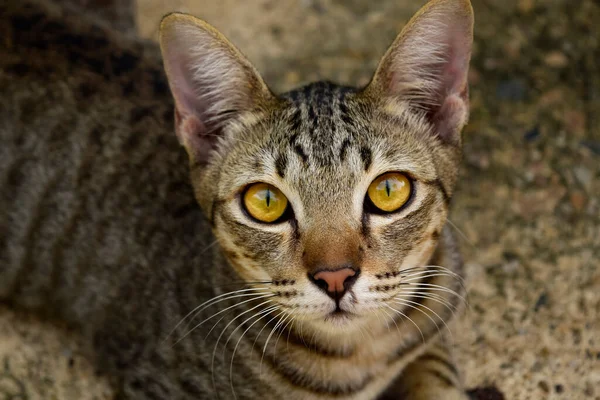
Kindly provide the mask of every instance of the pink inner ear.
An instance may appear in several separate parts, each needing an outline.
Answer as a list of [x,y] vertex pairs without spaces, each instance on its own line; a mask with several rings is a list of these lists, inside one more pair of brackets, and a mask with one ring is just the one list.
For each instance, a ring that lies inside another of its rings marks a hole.
[[172,92],[175,99],[176,107],[177,112],[182,116],[192,115],[196,114],[199,119],[203,117],[202,113],[204,108],[201,102],[201,95],[196,92],[199,82],[194,82],[193,72],[193,65],[191,60],[184,56],[180,56],[171,61],[173,72],[170,77],[172,80]]
[[452,143],[457,144],[460,142],[460,136],[458,131],[460,130],[466,121],[468,114],[468,102],[461,96],[467,96],[464,92],[463,94],[453,94],[446,97],[443,102],[437,113],[433,116],[432,121],[435,127],[436,132],[442,140]]
[[190,114],[182,116],[176,107],[175,118],[176,134],[181,144],[185,147],[188,154],[195,162],[205,163],[209,160],[210,152],[214,149],[217,138],[206,131],[206,127],[200,119],[194,114]]
[[453,29],[450,33],[451,37],[447,51],[447,62],[443,67],[441,74],[441,82],[442,88],[440,92],[440,106],[433,114],[432,121],[440,138],[444,141],[458,143],[460,139],[459,131],[467,120],[468,114],[468,67],[470,46],[465,44],[460,33]]
[[[194,162],[205,163],[209,160],[210,154],[216,145],[218,133],[217,124],[219,122],[211,112],[216,114],[220,109],[210,110],[214,105],[221,103],[227,105],[235,103],[241,95],[237,89],[231,87],[234,82],[228,82],[222,71],[215,70],[210,66],[220,60],[224,65],[224,69],[235,71],[240,68],[237,60],[230,58],[222,46],[216,46],[200,45],[209,37],[197,34],[203,31],[184,31],[188,36],[170,40],[167,46],[163,46],[163,53],[172,92],[175,102],[175,129],[178,140],[184,147]],[[209,71],[204,74],[198,72]],[[195,36],[198,40],[192,41]],[[214,70],[214,74],[209,73]]]
[[467,85],[467,81],[469,57],[469,51],[470,47],[463,42],[461,33],[454,30],[450,33],[451,39],[448,48],[448,52],[447,63],[444,67],[442,73],[445,90],[441,93],[450,95],[453,94],[462,94],[466,95],[465,88]]
[[165,18],[161,24],[160,40],[164,63],[172,94],[175,100],[175,121],[177,137],[186,149],[193,162],[206,163],[210,161],[211,154],[224,130],[244,112],[250,111],[270,95],[262,80],[247,60],[230,43],[207,24],[192,17],[176,15]]

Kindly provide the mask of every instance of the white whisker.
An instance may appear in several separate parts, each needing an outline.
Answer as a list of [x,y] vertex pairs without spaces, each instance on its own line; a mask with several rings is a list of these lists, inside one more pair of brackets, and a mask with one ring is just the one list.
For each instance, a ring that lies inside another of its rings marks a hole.
[[[244,292],[253,291],[257,291],[261,290],[267,293],[268,288],[249,288],[225,293],[217,296],[211,299],[206,301],[193,309],[185,316],[181,320],[175,327],[171,330],[163,341],[163,343],[171,336],[184,321],[197,311],[200,312],[204,309],[222,300],[227,300],[228,298],[224,299],[222,298],[229,295],[231,299],[236,297],[232,295],[238,294]],[[248,294],[248,295],[253,295],[257,293]]]
[[265,343],[263,350],[263,356],[266,352],[266,350],[268,346],[268,341],[269,343],[270,339],[275,332],[279,327],[287,318],[289,316],[285,315],[283,317],[279,319],[279,320],[276,324],[272,329],[268,337],[267,336],[267,340]]
[[248,330],[250,328],[264,317],[266,316],[272,311],[280,307],[277,305],[273,305],[253,315],[245,320],[234,329],[228,337],[228,338],[225,344],[225,349],[235,333],[236,332],[241,328],[249,321],[258,316],[262,316],[262,317],[253,322],[242,334],[242,337]]
[[420,275],[416,275],[407,279],[402,279],[401,282],[412,282],[416,280],[422,280],[428,278],[440,276],[454,277],[454,276],[444,272],[431,272],[429,273]]
[[[454,306],[450,303],[449,302],[444,300],[443,297],[433,297],[433,294],[419,294],[409,293],[408,295],[411,297],[431,300],[443,305],[453,314],[453,317],[456,317],[455,310],[456,312],[456,306]],[[405,294],[401,292],[397,295],[402,295]]]
[[425,343],[425,339],[423,333],[417,324],[409,317],[405,314],[398,310],[386,304],[385,303],[386,307],[399,314],[403,317],[409,320],[417,329],[419,331],[422,338],[423,343]]
[[218,240],[216,240],[211,243],[198,252],[198,255],[205,253],[206,251],[215,246],[218,242]]
[[268,316],[270,312],[274,311],[280,307],[278,305],[274,305],[250,317],[240,324],[232,333],[228,338],[226,342],[225,347],[226,348],[232,336],[238,328],[242,326],[253,318],[259,317],[243,331],[235,346],[231,357],[230,368],[229,375],[230,373],[230,383],[231,391],[236,399],[235,391],[233,385],[233,367],[235,355],[238,347],[241,341],[247,332],[257,323],[264,318]]
[[444,272],[457,278],[458,279],[463,280],[464,278],[455,272],[445,267],[440,266],[436,265],[426,265],[422,267],[411,268],[400,271],[400,276],[403,277],[413,276],[413,275],[430,273],[435,272]]
[[[290,334],[292,329],[290,328],[288,331],[287,337],[286,340],[286,350],[288,354],[289,352],[289,344]],[[294,316],[293,315],[290,322],[292,325],[296,317]]]
[[431,316],[422,310],[421,309],[409,304],[396,300],[396,303],[406,307],[409,307],[420,312],[426,316],[436,327],[436,330],[437,328],[439,334],[441,334],[441,331],[438,324],[437,323]]
[[365,332],[366,328],[362,326],[359,326],[359,330],[364,340],[366,341],[368,340],[367,335],[366,337],[364,330]]
[[444,267],[438,266],[428,266],[426,270],[413,273],[401,276],[401,283],[406,281],[410,282],[418,279],[421,280],[432,277],[441,276],[447,276],[451,278],[455,278],[462,289],[467,292],[465,284],[464,278],[456,273]]
[[[382,311],[386,313],[386,314],[392,321],[396,326],[398,331],[399,332],[400,332],[399,328],[395,320],[392,315],[390,315],[388,311],[384,309],[381,309]],[[392,331],[391,330],[390,325],[391,324],[387,323],[386,324],[388,328],[388,332]]]
[[418,283],[407,283],[407,285],[409,285],[413,287],[424,287],[428,288],[428,290],[445,292],[454,295],[458,297],[466,304],[468,304],[465,298],[461,295],[455,291],[443,286],[434,284],[426,283],[422,283],[416,282]]
[[[387,325],[388,331],[389,333],[391,330],[391,328],[389,324],[385,323],[386,324],[382,323],[382,322],[381,318],[378,312],[375,312],[376,317],[377,317],[380,324],[381,325]],[[385,312],[388,317],[389,317],[390,314],[386,312],[388,311],[384,309],[380,309]]]
[[280,338],[283,333],[287,328],[291,322],[292,321],[291,314],[289,314],[285,317],[284,321],[284,323],[286,319],[289,318],[289,321],[283,325],[277,338],[275,342],[274,349],[275,353],[276,352],[278,343]]
[[447,220],[448,224],[453,227],[458,233],[470,246],[475,247],[474,243],[470,240],[462,230],[458,228],[458,226],[453,223],[448,217]]
[[[284,314],[284,311],[281,311],[280,313],[275,316],[270,320],[268,322],[265,326],[265,327],[273,321],[274,319],[279,318],[279,319],[278,323],[276,323],[275,328],[272,328],[270,333],[265,343],[265,345],[262,353],[260,362],[259,367],[259,376],[262,376],[262,367],[266,348],[271,337],[274,329],[278,326],[277,324],[282,320],[281,319],[280,315]],[[261,335],[260,334],[264,328],[264,326],[259,333],[259,337]],[[258,335],[257,338],[255,339],[258,339]]]
[[304,325],[304,320],[301,320],[300,329],[300,333],[299,331],[300,338],[302,341],[304,345],[308,350],[310,353],[311,349],[308,346],[305,340],[304,339],[303,329]]
[[262,295],[237,303],[222,310],[218,312],[207,318],[195,326],[190,330],[182,337],[175,342],[173,346],[177,344],[195,330],[209,320],[231,309],[252,301],[262,299],[262,298],[273,297],[276,295],[272,294],[265,294],[267,295]]
[[267,300],[241,313],[232,319],[222,330],[216,341],[212,356],[211,363],[211,367],[213,384],[216,389],[216,382],[214,378],[214,368],[215,360],[219,342],[223,335],[231,325],[238,319],[244,315],[264,305],[272,302],[272,300]]
[[[453,341],[452,333],[445,320],[440,317],[439,314],[429,307],[417,302],[411,300],[403,299],[397,299],[396,302],[402,302],[401,304],[412,307],[420,311],[428,317],[435,324],[437,329],[441,333],[438,325],[429,314],[418,308],[421,307],[431,312],[444,324],[450,335]],[[417,306],[410,306],[411,303]]]

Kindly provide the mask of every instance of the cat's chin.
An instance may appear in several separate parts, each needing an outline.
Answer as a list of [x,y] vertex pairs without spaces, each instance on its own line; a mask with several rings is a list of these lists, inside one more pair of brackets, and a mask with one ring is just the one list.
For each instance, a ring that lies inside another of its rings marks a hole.
[[336,343],[341,346],[353,344],[358,340],[364,339],[364,333],[373,322],[370,318],[351,312],[338,310],[312,319],[303,324],[303,332],[311,337],[315,337],[319,340],[327,341],[329,343]]

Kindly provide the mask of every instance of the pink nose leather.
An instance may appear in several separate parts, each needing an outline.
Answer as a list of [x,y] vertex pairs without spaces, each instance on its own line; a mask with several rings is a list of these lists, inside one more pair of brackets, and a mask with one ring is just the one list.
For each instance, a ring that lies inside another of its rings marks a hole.
[[344,268],[334,271],[321,271],[314,275],[314,280],[322,280],[326,282],[328,286],[328,292],[335,293],[341,293],[345,291],[344,284],[347,278],[354,276],[356,273],[353,269],[349,268]]

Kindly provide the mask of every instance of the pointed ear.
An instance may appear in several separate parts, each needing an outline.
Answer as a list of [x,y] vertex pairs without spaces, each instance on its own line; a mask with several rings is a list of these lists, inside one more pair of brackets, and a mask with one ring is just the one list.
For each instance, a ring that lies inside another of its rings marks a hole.
[[392,97],[395,101],[404,103],[414,110],[420,110],[432,124],[437,134],[443,141],[460,144],[460,131],[468,119],[468,85],[467,78],[473,38],[473,11],[469,0],[433,0],[423,7],[410,21],[398,36],[381,61],[373,78],[366,91],[377,97]]
[[254,67],[228,40],[213,27],[201,20],[186,14],[172,13],[163,18],[160,27],[160,45],[167,77],[175,102],[175,125],[177,137],[188,153],[192,163],[206,164],[226,127],[239,121],[246,113],[260,110],[274,97]]

